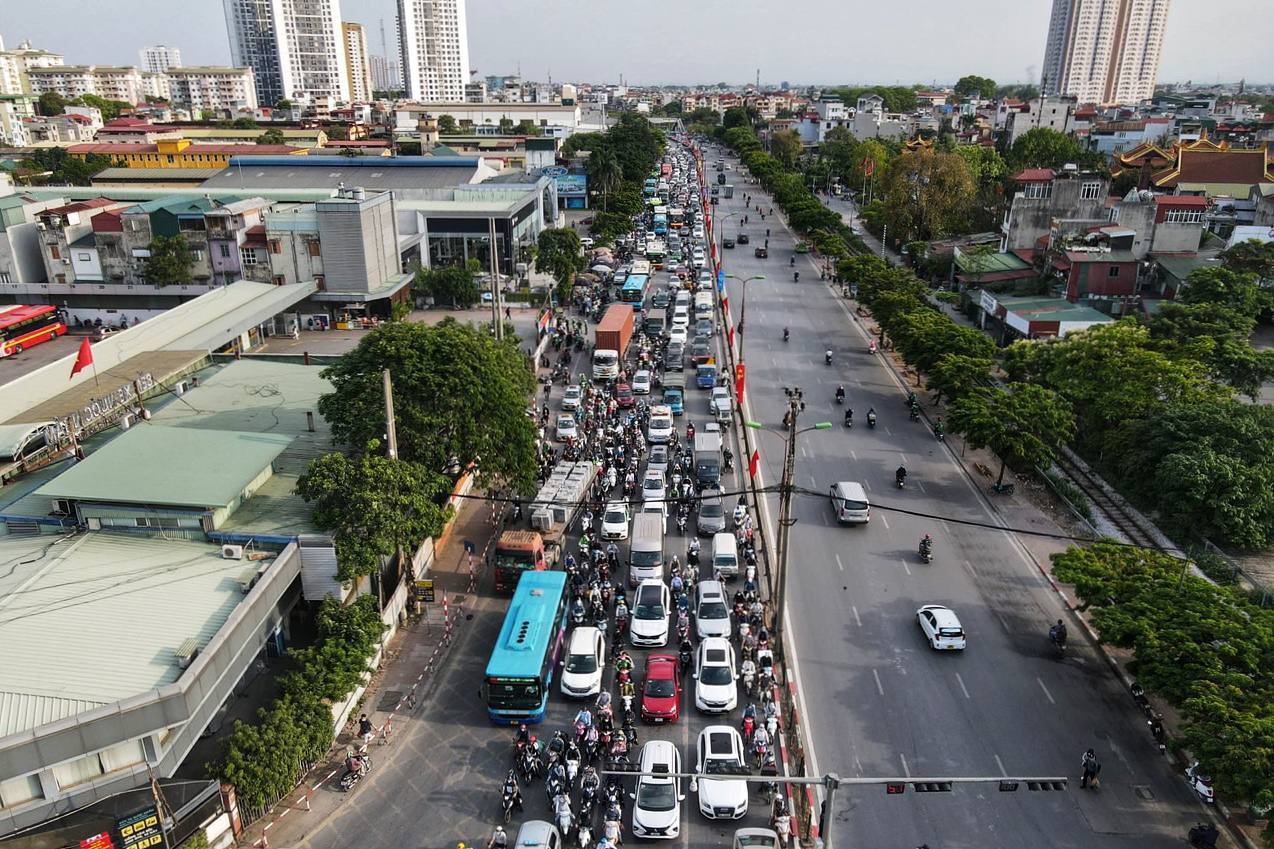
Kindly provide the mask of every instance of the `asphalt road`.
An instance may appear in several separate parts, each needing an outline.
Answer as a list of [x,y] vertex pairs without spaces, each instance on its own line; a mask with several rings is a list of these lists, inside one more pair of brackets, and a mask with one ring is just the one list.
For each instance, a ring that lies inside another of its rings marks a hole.
[[[735,197],[720,204],[717,215],[738,214],[724,223],[726,235],[748,232],[752,245],[723,251],[726,271],[738,278],[765,274],[747,290],[745,349],[751,416],[782,433],[783,387],[800,385],[808,402],[800,426],[828,419],[835,427],[799,436],[795,485],[811,491],[794,502],[788,609],[805,714],[813,742],[813,773],[836,772],[843,777],[1053,775],[1071,778],[1067,791],[999,793],[995,784],[957,786],[952,793],[886,795],[883,786],[843,788],[836,796],[833,836],[839,847],[913,847],[926,841],[932,849],[1050,847],[1159,847],[1178,844],[1202,812],[1187,787],[1156,749],[1122,685],[1071,622],[1071,646],[1064,661],[1053,656],[1046,634],[1049,623],[1065,616],[1058,599],[1013,536],[996,528],[992,512],[926,424],[908,421],[902,387],[878,356],[868,354],[865,332],[806,257],[794,254],[791,234],[777,218],[748,210],[749,224],[742,224],[744,190],[766,209],[771,202],[734,171]],[[966,652],[930,651],[916,624],[915,609],[925,603],[946,604],[958,613],[969,639]],[[836,527],[826,493],[835,480],[859,480],[875,505],[869,526]],[[774,434],[761,436],[762,478],[771,486],[780,480],[784,441]],[[1079,789],[1080,754],[1092,745],[1103,765],[1101,791]],[[832,393],[839,382],[846,386],[856,425],[848,431]],[[926,531],[935,537],[935,561],[927,566],[916,555],[918,540]],[[894,471],[901,462],[910,470],[905,491],[894,488]],[[750,248],[764,241],[770,227],[769,260],[754,259]],[[741,283],[730,281],[732,305],[743,301]],[[789,263],[794,255],[803,281],[794,284]],[[880,416],[874,431],[865,422],[869,406]],[[769,518],[777,516],[777,497],[768,497]],[[822,359],[829,347],[835,353],[831,368]],[[782,342],[782,327],[791,328],[791,342]]]

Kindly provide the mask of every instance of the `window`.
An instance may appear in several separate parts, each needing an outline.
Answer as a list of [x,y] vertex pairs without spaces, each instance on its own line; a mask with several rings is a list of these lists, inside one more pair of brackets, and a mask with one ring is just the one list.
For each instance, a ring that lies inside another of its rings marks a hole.
[[1086,182],[1081,184],[1080,197],[1083,200],[1094,200],[1099,199],[1102,195],[1102,182]]
[[37,799],[43,798],[43,793],[38,774],[29,775],[0,782],[0,809],[15,807]]
[[281,253],[281,245],[280,241],[276,239],[269,240],[269,247],[270,253],[277,255]]
[[224,259],[229,258],[230,254],[229,245],[222,243],[218,245],[220,258]]
[[307,243],[308,256],[313,257],[317,257],[321,256],[321,243],[317,240],[312,240]]
[[54,245],[49,245],[50,251],[50,255],[53,260],[60,260],[61,258],[60,250],[56,244],[52,244]]
[[1116,265],[1108,266],[1108,277],[1113,278],[1119,277],[1121,273],[1121,267]]
[[1023,189],[1023,194],[1026,198],[1035,199],[1045,199],[1051,197],[1052,183],[1027,183]]
[[1204,219],[1204,213],[1200,211],[1182,210],[1169,210],[1165,218],[1166,223],[1174,223],[1201,224]]

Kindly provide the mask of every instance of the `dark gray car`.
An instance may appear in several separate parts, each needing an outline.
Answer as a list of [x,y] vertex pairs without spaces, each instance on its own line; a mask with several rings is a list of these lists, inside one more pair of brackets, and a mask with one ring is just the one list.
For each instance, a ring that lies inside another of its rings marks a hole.
[[726,520],[724,503],[720,489],[710,488],[704,490],[701,496],[697,516],[697,531],[700,536],[711,536],[726,530]]

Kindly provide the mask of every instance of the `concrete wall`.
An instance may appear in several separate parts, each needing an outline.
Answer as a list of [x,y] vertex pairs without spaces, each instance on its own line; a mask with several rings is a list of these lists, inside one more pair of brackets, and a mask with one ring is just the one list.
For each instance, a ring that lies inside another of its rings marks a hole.
[[401,274],[398,258],[395,212],[392,194],[384,193],[364,199],[338,198],[316,204],[325,273],[326,289],[330,291],[367,292],[379,289]]
[[1203,224],[1161,222],[1155,226],[1151,250],[1156,253],[1173,253],[1194,252],[1199,250],[1203,228]]
[[[34,223],[25,223],[10,226],[0,233],[0,272],[8,275],[7,284],[12,285],[41,283],[47,279],[45,267],[40,251],[39,233]],[[8,289],[4,283],[0,283],[0,295]]]

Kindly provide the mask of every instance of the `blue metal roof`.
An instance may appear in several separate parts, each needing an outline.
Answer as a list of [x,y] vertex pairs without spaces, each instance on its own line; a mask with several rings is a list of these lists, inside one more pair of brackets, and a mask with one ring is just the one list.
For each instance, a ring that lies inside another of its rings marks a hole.
[[376,170],[397,168],[477,167],[478,157],[447,156],[437,157],[417,157],[413,156],[393,157],[368,157],[322,156],[308,155],[304,156],[236,156],[229,159],[229,165],[256,166],[318,167],[365,168]]

